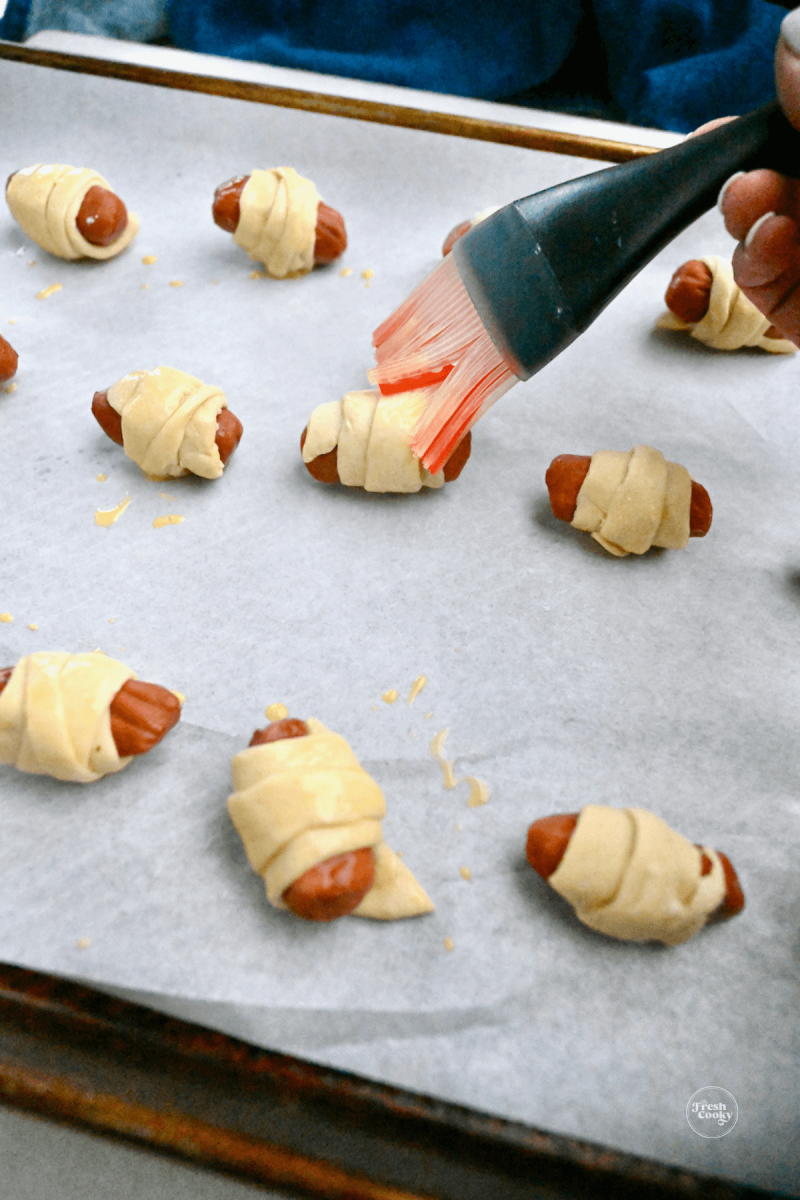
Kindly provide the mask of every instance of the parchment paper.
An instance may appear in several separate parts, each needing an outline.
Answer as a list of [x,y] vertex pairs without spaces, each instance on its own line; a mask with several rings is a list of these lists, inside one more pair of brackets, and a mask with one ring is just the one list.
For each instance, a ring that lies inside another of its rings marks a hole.
[[[0,656],[6,665],[34,649],[105,650],[147,678],[186,693],[183,721],[157,749],[119,775],[83,788],[0,768],[0,958],[125,993],[259,1042],[501,1115],[797,1196],[798,724],[800,361],[751,351],[725,355],[652,328],[672,269],[688,257],[732,250],[717,213],[703,218],[641,275],[568,353],[501,401],[474,431],[474,452],[460,480],[437,493],[388,498],[315,484],[299,461],[299,435],[313,406],[366,383],[372,330],[437,262],[442,239],[460,219],[595,167],[595,163],[0,62],[4,172],[44,160],[95,166],[142,220],[133,249],[107,264],[59,262],[28,242],[8,216],[0,223],[1,329],[21,354],[16,390],[0,394],[2,548]],[[386,835],[436,901],[435,915],[389,925],[349,919],[317,928],[270,909],[225,812],[230,760],[276,701],[341,731],[387,794]],[[649,806],[689,837],[727,852],[748,896],[745,914],[676,948],[618,943],[592,934],[525,864],[523,843],[530,820],[591,801]],[[716,511],[710,536],[683,550],[617,560],[550,514],[543,473],[554,454],[624,448],[652,443],[707,486]],[[222,386],[246,433],[222,480],[151,483],[101,432],[88,411],[92,394],[127,372],[165,363]],[[290,165],[313,178],[324,199],[345,214],[351,245],[341,263],[301,280],[250,279],[254,265],[209,218],[214,186],[256,166]],[[731,1091],[740,1107],[737,1126],[723,1139],[698,1138],[684,1117],[691,1093],[711,1083]],[[487,804],[470,809],[466,782],[448,791],[428,744],[444,728],[457,775],[475,774],[491,786]],[[95,526],[94,511],[132,500],[111,529]],[[406,697],[420,673],[429,681],[410,707]],[[185,521],[156,530],[153,519],[171,512]]]

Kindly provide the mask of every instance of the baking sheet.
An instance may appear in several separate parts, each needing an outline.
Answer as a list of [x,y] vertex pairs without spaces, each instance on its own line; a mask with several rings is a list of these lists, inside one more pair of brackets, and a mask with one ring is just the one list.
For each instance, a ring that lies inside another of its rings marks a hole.
[[[22,357],[15,391],[0,393],[3,529],[0,654],[6,664],[35,649],[103,650],[187,696],[182,723],[155,751],[119,775],[83,789],[2,769],[0,776],[0,959],[93,982],[264,1044],[518,1120],[730,1178],[800,1195],[797,1146],[798,686],[795,666],[800,598],[799,362],[755,352],[721,355],[652,328],[671,269],[688,257],[732,248],[716,213],[703,218],[642,274],[569,352],[500,402],[475,430],[473,456],[459,481],[438,492],[386,498],[314,484],[299,461],[298,436],[313,406],[366,383],[371,331],[435,263],[446,232],[471,213],[595,168],[595,163],[0,62],[5,173],[39,160],[85,163],[102,171],[142,221],[132,250],[107,264],[60,263],[29,243],[9,218],[0,223],[1,327]],[[225,813],[230,760],[277,701],[344,734],[387,795],[386,835],[437,902],[435,915],[389,926],[351,919],[314,928],[269,909]],[[674,949],[616,943],[590,933],[524,863],[524,836],[531,819],[591,802],[647,805],[690,837],[728,852],[748,895],[745,914]],[[653,443],[707,486],[716,510],[711,535],[684,550],[617,560],[551,516],[542,477],[554,454],[631,446]],[[222,386],[246,433],[222,480],[150,483],[97,428],[88,410],[92,394],[128,371],[166,363]],[[253,265],[209,219],[213,187],[231,175],[278,163],[296,166],[346,218],[351,245],[341,263],[299,281],[250,279]],[[740,1105],[737,1126],[723,1139],[698,1138],[683,1115],[692,1092],[711,1083],[728,1089]],[[487,804],[469,808],[467,783],[447,791],[429,743],[444,728],[457,775],[477,775],[491,786]],[[94,511],[132,500],[113,528],[96,527]],[[156,530],[153,519],[172,512],[185,521]],[[409,706],[411,682],[423,673],[429,682]]]

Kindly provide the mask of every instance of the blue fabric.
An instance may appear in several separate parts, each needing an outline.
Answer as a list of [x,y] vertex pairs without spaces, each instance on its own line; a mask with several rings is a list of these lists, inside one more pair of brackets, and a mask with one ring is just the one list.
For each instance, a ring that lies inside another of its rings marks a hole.
[[[527,0],[323,0],[127,0],[127,7],[143,23],[160,21],[168,3],[169,37],[175,46],[207,53],[454,94],[498,100],[507,98],[542,107],[592,113],[685,133],[713,117],[748,111],[774,96],[772,61],[784,8],[767,0]],[[85,18],[103,22],[103,5],[94,0],[10,0],[0,24],[0,37],[18,40],[33,33],[46,12],[51,27],[76,29]],[[117,5],[107,5],[108,19],[99,32],[120,33],[110,16]]]
[[8,0],[7,6],[0,22],[0,38],[11,41],[23,41],[26,35],[26,24],[31,3],[31,0]]
[[[784,9],[765,0],[533,0],[527,3],[477,0],[269,0],[170,0],[170,34],[175,44],[190,49],[431,90],[492,99],[515,97],[553,107],[564,86],[548,97],[548,85],[560,70],[578,90],[581,77],[604,79],[606,85],[593,88],[598,111],[636,123],[687,132],[712,117],[746,111],[774,97],[773,57]],[[577,37],[582,18],[591,20],[595,41]]]
[[773,57],[785,9],[761,0],[639,0],[635,26],[629,25],[631,7],[622,0],[593,0],[601,40],[607,51],[609,88],[629,122],[686,132],[715,117],[743,113],[774,98]]
[[538,0],[524,5],[517,0],[495,0],[491,5],[477,0],[270,0],[172,0],[169,11],[171,37],[176,45],[205,52],[458,95],[494,97],[521,91],[549,79],[563,63],[572,45],[582,10],[581,0]]

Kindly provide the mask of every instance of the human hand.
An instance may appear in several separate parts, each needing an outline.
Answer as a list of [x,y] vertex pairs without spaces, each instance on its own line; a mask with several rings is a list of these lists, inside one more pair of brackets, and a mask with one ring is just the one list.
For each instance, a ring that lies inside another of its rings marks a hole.
[[[791,179],[769,170],[762,169],[733,176],[721,191],[719,204],[728,232],[739,242],[732,259],[735,279],[747,297],[767,316],[786,338],[800,346],[800,180]],[[795,8],[783,21],[775,58],[775,71],[778,96],[787,117],[794,127],[800,129],[800,8]]]

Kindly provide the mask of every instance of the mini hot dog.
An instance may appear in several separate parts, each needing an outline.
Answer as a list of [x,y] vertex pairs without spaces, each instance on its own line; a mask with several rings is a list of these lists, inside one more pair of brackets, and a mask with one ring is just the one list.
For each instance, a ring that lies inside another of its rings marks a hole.
[[594,929],[625,940],[660,940],[672,945],[686,940],[706,924],[730,918],[744,909],[745,901],[737,875],[726,855],[689,842],[652,813],[636,808],[617,809],[588,804],[580,813],[557,814],[534,820],[527,833],[526,856],[533,869],[573,905],[580,920]]
[[[312,183],[289,168],[276,168],[271,171],[255,171],[250,175],[238,176],[218,186],[212,206],[212,218],[220,228],[234,235],[234,240],[245,249],[252,258],[263,263],[270,275],[277,278],[306,273],[315,265],[327,265],[339,258],[348,245],[344,220],[339,212],[322,201]],[[273,204],[280,192],[291,218],[281,222],[275,230],[268,223]]]
[[348,393],[340,400],[316,406],[301,436],[300,447],[304,464],[311,475],[320,482],[364,488],[368,492],[417,493],[422,487],[437,488],[458,478],[471,452],[471,433],[467,433],[455,449],[442,471],[432,474],[425,469],[410,449],[410,436],[428,401],[428,393],[425,389],[384,395],[373,389]]
[[77,168],[64,164],[39,164],[16,171],[9,177],[6,186],[6,198],[12,214],[27,235],[40,246],[55,256],[67,259],[81,258],[108,259],[118,254],[128,246],[138,231],[138,217],[128,211],[123,201],[110,187],[104,178],[88,168]]
[[757,346],[772,353],[792,353],[798,348],[783,336],[741,291],[735,282],[730,264],[715,255],[685,262],[674,272],[664,296],[668,312],[658,320],[658,327],[686,331],[698,340],[716,349],[732,350],[747,346]]
[[[553,459],[546,473],[545,479],[554,516],[566,522],[571,522],[574,516],[579,493],[591,465],[591,456],[561,454]],[[690,521],[690,537],[704,537],[708,532],[712,523],[713,509],[708,492],[702,484],[691,480]]]
[[679,549],[692,537],[703,537],[710,529],[713,511],[706,489],[691,478],[683,467],[668,462],[653,447],[639,446],[629,453],[603,451],[591,456],[564,454],[553,459],[545,475],[552,511],[556,517],[588,532],[615,556],[645,552],[651,545]]
[[[229,409],[223,408],[217,416],[215,441],[222,464],[226,464],[239,443],[243,430],[241,422]],[[124,445],[121,416],[108,402],[108,391],[99,391],[94,394],[91,407],[95,419],[110,439],[120,446]]]
[[[374,882],[374,854],[370,846],[333,856],[312,867],[283,891],[283,901],[292,912],[306,920],[329,921],[350,914],[368,893]],[[271,723],[266,727],[255,732],[249,744],[255,746],[290,738],[308,736],[310,731],[303,720],[286,718]]]
[[364,771],[346,741],[314,719],[285,718],[255,732],[247,749],[235,756],[232,765],[234,792],[228,799],[228,812],[242,839],[251,867],[264,878],[268,901],[275,907],[289,910],[305,920],[328,922],[349,914],[386,920],[412,916],[433,910],[433,905],[411,872],[384,843],[381,823],[386,806],[379,785]]
[[18,356],[16,352],[7,340],[0,335],[0,384],[4,384],[10,381],[16,373],[18,362]]
[[[0,762],[16,765],[21,770],[52,775],[65,780],[88,782],[124,767],[131,757],[148,753],[179,722],[182,708],[176,694],[159,685],[137,680],[126,666],[100,654],[74,655],[43,651],[0,671]],[[114,746],[102,746],[105,728],[109,733]]]
[[88,243],[97,246],[106,247],[112,245],[120,236],[127,226],[128,216],[125,204],[116,194],[108,189],[95,185],[88,190],[77,213],[76,220],[77,228]]
[[[309,461],[304,463],[309,473],[319,482],[334,484],[341,482],[338,472],[338,446],[334,449]],[[471,430],[467,432],[443,467],[444,482],[451,482],[458,479],[471,454]],[[301,453],[304,448],[308,432],[308,425],[302,431],[300,442]]]
[[190,473],[211,479],[218,478],[238,445],[243,431],[241,422],[227,407],[227,401],[219,388],[203,384],[200,380],[174,368],[161,367],[151,371],[132,372],[108,389],[94,393],[91,408],[95,419],[109,438],[124,448],[127,455],[151,478],[177,477]]

